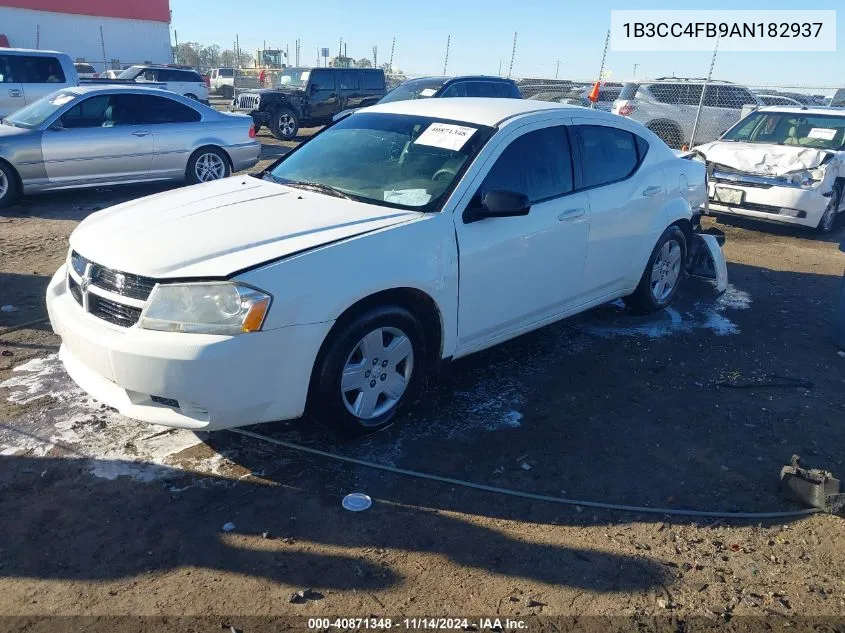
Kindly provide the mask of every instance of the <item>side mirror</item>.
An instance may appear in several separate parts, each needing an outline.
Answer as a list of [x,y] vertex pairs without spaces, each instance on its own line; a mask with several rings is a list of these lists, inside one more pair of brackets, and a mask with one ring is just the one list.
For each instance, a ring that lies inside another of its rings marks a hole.
[[469,207],[464,214],[464,222],[468,223],[487,218],[494,218],[524,216],[528,214],[531,206],[530,201],[526,195],[518,192],[501,189],[494,189],[485,194],[479,207],[476,200],[476,204]]

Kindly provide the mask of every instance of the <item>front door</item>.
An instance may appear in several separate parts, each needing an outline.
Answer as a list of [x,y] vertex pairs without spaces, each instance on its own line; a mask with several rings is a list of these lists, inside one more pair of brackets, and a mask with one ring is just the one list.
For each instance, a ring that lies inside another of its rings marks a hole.
[[69,185],[97,182],[126,181],[145,178],[151,168],[154,141],[151,126],[139,124],[141,115],[137,110],[133,95],[95,95],[84,99],[64,113],[57,124],[44,131],[42,138],[42,152],[47,175],[52,184]]
[[329,119],[340,110],[340,103],[335,81],[337,72],[328,70],[313,69],[310,74],[308,85],[309,118],[317,121]]
[[458,354],[462,355],[490,345],[552,320],[577,304],[589,228],[590,209],[586,193],[574,191],[572,158],[567,129],[564,125],[534,124],[517,129],[500,145],[488,161],[492,166],[486,174],[470,204],[478,204],[486,193],[496,188],[524,193],[532,203],[527,216],[484,219],[466,223],[461,210],[456,211],[455,223],[460,255]]

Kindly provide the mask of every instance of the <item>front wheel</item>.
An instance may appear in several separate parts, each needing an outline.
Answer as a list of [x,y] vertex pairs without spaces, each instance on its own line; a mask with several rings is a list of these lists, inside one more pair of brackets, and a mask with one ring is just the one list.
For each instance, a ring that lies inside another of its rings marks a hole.
[[9,166],[0,161],[0,208],[4,208],[12,204],[16,198],[18,193],[17,188],[17,182],[16,175]]
[[221,150],[209,147],[198,150],[192,155],[188,162],[186,173],[187,178],[191,183],[196,184],[221,179],[229,176],[231,172],[231,168],[228,159]]
[[624,298],[626,305],[635,312],[642,314],[656,312],[670,305],[676,296],[683,278],[684,266],[687,256],[687,247],[685,235],[678,226],[674,225],[667,228],[659,239],[649,259],[640,281],[634,293]]
[[273,115],[270,122],[270,130],[274,137],[279,140],[290,140],[294,139],[297,133],[299,125],[296,115],[293,111],[287,108],[279,108]]
[[385,428],[391,424],[397,413],[424,385],[427,361],[424,331],[420,323],[409,311],[397,306],[386,306],[372,309],[362,314],[333,334],[317,361],[309,401],[309,410],[312,415],[343,437],[363,436]]

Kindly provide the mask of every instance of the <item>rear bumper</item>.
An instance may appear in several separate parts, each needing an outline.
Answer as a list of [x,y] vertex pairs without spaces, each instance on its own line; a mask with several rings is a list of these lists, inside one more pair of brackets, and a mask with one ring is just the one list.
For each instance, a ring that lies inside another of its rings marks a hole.
[[234,146],[229,146],[226,149],[232,161],[232,171],[236,172],[251,168],[258,162],[261,150],[261,144],[255,140],[251,142]]

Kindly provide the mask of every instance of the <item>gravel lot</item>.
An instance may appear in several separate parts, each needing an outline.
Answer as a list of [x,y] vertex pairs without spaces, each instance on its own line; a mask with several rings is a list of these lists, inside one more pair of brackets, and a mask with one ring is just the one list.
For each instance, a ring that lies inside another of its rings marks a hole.
[[[382,472],[294,451],[230,432],[198,435],[135,423],[92,402],[68,380],[56,358],[58,340],[43,321],[6,333],[2,330],[46,317],[43,297],[48,279],[65,258],[69,232],[90,212],[164,188],[136,187],[31,197],[0,213],[0,303],[17,309],[0,314],[0,615],[60,614],[219,615],[232,621],[250,615],[639,615],[705,616],[718,622],[736,615],[845,615],[845,529],[841,518],[823,514],[790,521],[722,521],[615,512],[515,498]],[[797,509],[777,493],[778,470],[795,453],[843,477],[845,363],[829,337],[845,259],[838,246],[844,231],[830,237],[758,224],[718,224],[726,233],[731,287],[718,299],[707,284],[689,282],[672,311],[636,318],[614,303],[453,364],[422,401],[392,429],[358,443],[338,444],[310,421],[252,427],[268,436],[365,460],[506,488],[569,498],[664,508],[766,512]],[[372,509],[355,515],[340,508],[342,496],[360,490],[374,498]],[[262,130],[263,165],[287,150]],[[290,603],[290,593],[307,587],[317,592],[301,604]],[[785,378],[809,381],[812,386],[765,386]]]

